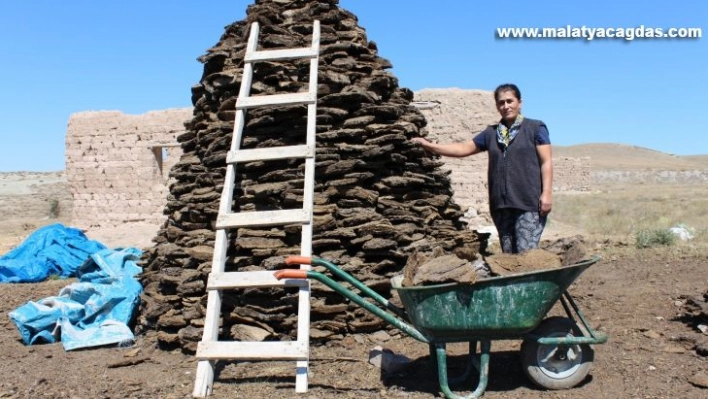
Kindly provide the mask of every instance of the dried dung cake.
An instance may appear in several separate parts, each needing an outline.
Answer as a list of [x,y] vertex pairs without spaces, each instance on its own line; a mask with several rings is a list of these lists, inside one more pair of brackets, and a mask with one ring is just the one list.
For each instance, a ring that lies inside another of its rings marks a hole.
[[447,255],[442,252],[435,250],[433,254],[428,256],[417,253],[409,257],[409,259],[404,270],[404,278],[401,284],[404,287],[432,285],[454,282],[461,283],[474,283],[476,279],[476,273],[471,263],[467,260],[454,255]]

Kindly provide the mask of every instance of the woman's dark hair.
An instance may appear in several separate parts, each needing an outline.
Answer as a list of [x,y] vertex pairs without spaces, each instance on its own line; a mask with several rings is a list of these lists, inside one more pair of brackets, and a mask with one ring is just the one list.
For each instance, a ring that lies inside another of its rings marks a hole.
[[501,92],[510,91],[512,91],[517,99],[517,100],[521,101],[521,94],[519,88],[514,84],[508,83],[507,83],[499,85],[494,92],[495,102],[498,101],[499,96]]

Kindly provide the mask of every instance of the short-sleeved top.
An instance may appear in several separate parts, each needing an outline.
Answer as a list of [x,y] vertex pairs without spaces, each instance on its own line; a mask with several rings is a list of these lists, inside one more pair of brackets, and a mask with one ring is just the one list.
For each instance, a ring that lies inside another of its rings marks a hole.
[[540,164],[535,146],[551,144],[548,129],[542,121],[526,118],[522,123],[517,134],[507,148],[497,142],[496,125],[489,126],[472,140],[479,150],[488,152],[489,156],[488,177],[489,203],[491,211],[504,208],[512,208],[530,212],[539,211],[539,200],[543,187]]

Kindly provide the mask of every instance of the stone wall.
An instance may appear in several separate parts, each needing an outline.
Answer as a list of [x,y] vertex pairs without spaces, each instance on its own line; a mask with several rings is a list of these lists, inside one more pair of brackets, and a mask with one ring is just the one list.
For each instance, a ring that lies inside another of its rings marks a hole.
[[[499,118],[491,91],[467,90],[456,88],[446,89],[425,89],[415,92],[415,104],[428,121],[427,130],[429,140],[443,143],[469,140],[489,125],[497,122]],[[471,217],[470,228],[477,228],[476,223],[491,223],[488,210],[487,187],[487,153],[481,153],[471,157],[461,158],[443,157],[444,169],[449,170],[456,203],[468,210],[467,215]],[[574,158],[554,156],[554,191],[590,191],[590,158]],[[549,126],[552,143],[554,135],[563,133]],[[542,116],[528,115],[529,117],[542,119]]]
[[73,199],[72,224],[80,228],[108,228],[127,223],[146,223],[155,225],[155,232],[164,219],[163,212],[168,192],[169,171],[180,158],[182,151],[175,137],[185,131],[184,122],[191,118],[192,108],[153,111],[140,115],[127,115],[117,111],[83,112],[70,115],[66,138],[66,177]]

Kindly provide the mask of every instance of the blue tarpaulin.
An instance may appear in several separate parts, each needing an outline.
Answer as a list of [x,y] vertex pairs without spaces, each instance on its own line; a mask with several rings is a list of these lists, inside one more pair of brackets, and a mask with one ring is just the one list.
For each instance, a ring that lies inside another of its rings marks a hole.
[[17,247],[0,258],[0,283],[6,282],[17,283],[44,281],[51,276],[68,277],[73,276],[76,269],[92,254],[107,247],[98,241],[88,239],[80,229],[66,227],[61,224],[53,224],[41,228],[35,231]]
[[[131,342],[135,339],[128,325],[137,306],[142,287],[135,276],[143,270],[136,264],[142,252],[135,248],[116,249],[112,250],[95,241],[87,240],[79,230],[57,225],[51,225],[39,230],[31,235],[23,244],[7,255],[14,254],[11,278],[6,281],[18,282],[39,281],[38,276],[43,275],[77,276],[79,281],[62,288],[57,296],[49,297],[35,302],[31,301],[11,312],[9,316],[18,329],[23,342],[28,345],[43,342],[51,343],[61,341],[66,350]],[[38,259],[26,258],[25,264],[29,270],[23,270],[18,253],[34,253]],[[28,275],[32,280],[19,280]],[[40,242],[53,249],[42,248]],[[92,248],[98,249],[91,253],[85,253]],[[46,254],[63,254],[51,257]],[[76,264],[76,259],[81,259],[80,263]]]

